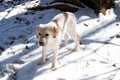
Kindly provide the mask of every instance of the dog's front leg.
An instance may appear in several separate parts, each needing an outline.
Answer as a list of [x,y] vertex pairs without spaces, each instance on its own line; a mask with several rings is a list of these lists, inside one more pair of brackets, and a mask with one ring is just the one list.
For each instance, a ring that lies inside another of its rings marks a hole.
[[57,69],[58,62],[57,61],[58,49],[60,48],[56,47],[53,51],[53,56],[52,63],[52,67],[51,68],[53,71]]
[[40,62],[37,64],[41,65],[45,63],[46,61],[46,54],[47,50],[46,47],[42,47],[42,58]]

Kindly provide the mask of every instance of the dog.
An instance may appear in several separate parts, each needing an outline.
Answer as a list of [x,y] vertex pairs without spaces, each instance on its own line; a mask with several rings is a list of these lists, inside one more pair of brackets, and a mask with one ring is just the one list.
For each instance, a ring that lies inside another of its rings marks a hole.
[[59,48],[59,45],[62,38],[64,38],[65,39],[64,44],[64,46],[66,46],[68,42],[68,36],[70,36],[75,42],[75,46],[73,50],[71,51],[77,51],[79,47],[80,36],[77,33],[75,29],[77,22],[76,16],[73,13],[69,12],[65,12],[61,13],[55,16],[49,23],[45,24],[41,24],[36,27],[36,36],[38,40],[40,46],[42,46],[42,60],[38,63],[40,64],[44,64],[46,61],[46,52],[50,50],[51,48],[53,51],[52,65],[51,69],[54,70],[58,69],[57,68],[56,66],[57,60],[57,56]]

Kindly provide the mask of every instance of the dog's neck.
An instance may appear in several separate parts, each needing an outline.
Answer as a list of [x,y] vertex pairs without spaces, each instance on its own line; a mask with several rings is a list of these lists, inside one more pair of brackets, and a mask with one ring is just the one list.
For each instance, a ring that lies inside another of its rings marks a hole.
[[57,26],[60,30],[60,27],[57,21],[58,20],[54,20],[49,23],[51,23],[55,25],[56,28]]

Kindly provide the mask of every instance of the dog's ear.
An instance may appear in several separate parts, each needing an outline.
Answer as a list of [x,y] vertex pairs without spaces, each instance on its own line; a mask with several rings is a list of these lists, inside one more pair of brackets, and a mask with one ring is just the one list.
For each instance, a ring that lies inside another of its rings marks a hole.
[[53,27],[52,29],[53,33],[53,38],[57,38],[56,37],[58,33],[58,28],[57,27]]
[[40,30],[40,26],[37,26],[36,29],[36,31],[39,31]]
[[40,26],[37,26],[36,29],[36,36],[38,39],[38,31],[40,30]]

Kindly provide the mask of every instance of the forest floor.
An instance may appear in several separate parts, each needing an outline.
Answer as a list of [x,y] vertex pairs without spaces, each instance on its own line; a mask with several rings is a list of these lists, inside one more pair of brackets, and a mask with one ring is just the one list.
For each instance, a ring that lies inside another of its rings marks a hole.
[[[81,37],[81,43],[78,48],[80,48],[78,52],[71,52],[68,48],[73,48],[74,44],[74,42],[70,39],[69,43],[66,47],[62,47],[59,49],[58,58],[58,69],[54,71],[50,70],[51,65],[52,55],[52,51],[48,52],[47,55],[47,61],[45,64],[41,65],[37,65],[41,58],[41,47],[37,45],[37,40],[35,34],[35,27],[41,23],[47,23],[56,15],[61,12],[59,10],[53,9],[46,10],[40,11],[28,11],[24,8],[35,6],[41,4],[46,4],[52,0],[41,0],[41,2],[38,1],[40,0],[20,0],[22,1],[17,0],[13,1],[12,0],[8,1],[6,0],[0,4],[0,57],[0,80],[120,80],[120,6],[116,5],[114,10],[112,9],[107,10],[106,14],[105,16],[100,13],[97,17],[94,11],[89,8],[80,8],[79,11],[75,12],[78,22],[76,29],[79,34]],[[62,39],[61,43],[61,45],[63,41]]]

